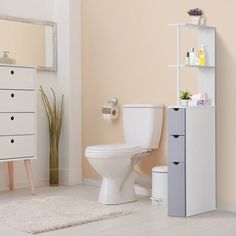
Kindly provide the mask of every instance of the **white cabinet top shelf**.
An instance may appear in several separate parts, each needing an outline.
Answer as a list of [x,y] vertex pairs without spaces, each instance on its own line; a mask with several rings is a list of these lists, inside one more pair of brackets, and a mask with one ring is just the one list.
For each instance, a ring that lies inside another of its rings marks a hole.
[[36,69],[36,66],[30,66],[15,64],[0,64],[0,67],[14,67],[27,68],[31,68]]
[[182,68],[195,68],[204,69],[208,69],[215,68],[215,66],[211,66],[207,65],[206,66],[194,65],[187,65],[183,64],[177,65],[178,64],[174,65],[168,65],[168,67],[173,68],[181,67]]
[[197,25],[185,23],[172,23],[167,25],[171,26],[185,28],[200,29],[214,29],[215,31],[215,27],[204,25]]
[[184,109],[215,109],[215,106],[214,105],[206,106],[202,106],[204,105],[200,106],[190,106],[186,107],[180,106],[168,106],[168,108]]

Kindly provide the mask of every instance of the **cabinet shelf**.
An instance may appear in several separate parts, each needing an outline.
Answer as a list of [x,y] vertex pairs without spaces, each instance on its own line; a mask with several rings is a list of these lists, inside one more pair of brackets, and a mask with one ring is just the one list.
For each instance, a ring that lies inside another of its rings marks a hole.
[[213,105],[202,106],[204,105],[200,106],[190,106],[186,107],[180,106],[168,106],[168,110],[169,108],[174,109],[181,109],[179,108],[184,109],[215,109],[215,106]]
[[208,69],[215,68],[215,66],[205,65],[207,66],[192,65],[179,64],[181,65],[174,64],[176,65],[168,65],[169,68],[175,68],[179,67],[184,68],[195,68],[204,69]]
[[201,29],[215,29],[215,27],[204,25],[199,25],[184,23],[172,23],[167,25],[171,26],[184,28]]

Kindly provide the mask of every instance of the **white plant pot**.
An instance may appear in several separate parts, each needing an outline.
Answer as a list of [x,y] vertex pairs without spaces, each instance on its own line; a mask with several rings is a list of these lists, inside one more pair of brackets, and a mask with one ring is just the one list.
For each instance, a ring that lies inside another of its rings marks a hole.
[[191,16],[191,23],[195,25],[199,25],[200,24],[201,16]]
[[183,107],[188,107],[188,100],[180,100],[180,105]]

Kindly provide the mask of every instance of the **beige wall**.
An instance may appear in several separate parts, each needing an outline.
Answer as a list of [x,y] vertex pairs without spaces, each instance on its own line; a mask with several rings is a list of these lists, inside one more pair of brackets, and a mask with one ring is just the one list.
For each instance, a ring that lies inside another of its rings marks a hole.
[[36,65],[45,66],[45,27],[43,26],[36,25],[17,22],[12,21],[0,20],[0,29],[1,33],[0,42],[0,53],[3,51],[9,51],[10,53],[9,57],[16,59],[16,63],[22,65]]
[[[172,1],[148,0],[82,0],[83,40],[83,77],[82,81],[83,103],[83,149],[86,145],[119,142],[123,142],[122,119],[122,114],[117,121],[110,123],[103,121],[101,117],[101,107],[105,100],[113,96],[119,97],[120,104],[142,102],[163,104],[166,106],[175,103],[175,74],[173,70],[167,68],[168,64],[174,63],[176,54],[175,30],[167,26],[168,23],[179,22],[185,22],[189,20],[186,12],[189,8],[200,7],[205,11],[209,25],[216,26],[217,30],[217,167],[218,206],[225,209],[236,210],[236,190],[235,186],[236,176],[236,147],[236,108],[234,95],[236,88],[236,37],[235,16],[236,2],[232,0],[223,1],[187,0]],[[142,161],[139,168],[150,175],[153,165],[166,163],[167,159],[166,114],[165,112],[164,126],[160,149],[153,152],[150,157]],[[84,157],[83,162],[84,178],[101,179]],[[189,70],[184,76],[186,84],[194,91],[195,80]],[[186,49],[192,46],[195,42],[191,43],[192,35],[186,35],[187,39],[185,43]],[[191,78],[194,82],[189,82]]]

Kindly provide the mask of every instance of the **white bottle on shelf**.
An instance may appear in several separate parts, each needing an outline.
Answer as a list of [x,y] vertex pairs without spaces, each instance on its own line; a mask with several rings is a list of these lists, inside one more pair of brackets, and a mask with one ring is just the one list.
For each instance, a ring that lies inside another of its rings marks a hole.
[[195,61],[196,56],[195,53],[194,48],[191,48],[189,58],[190,56],[190,65],[195,65],[196,64]]
[[190,65],[190,54],[191,53],[187,52],[185,60],[185,64],[188,65]]

